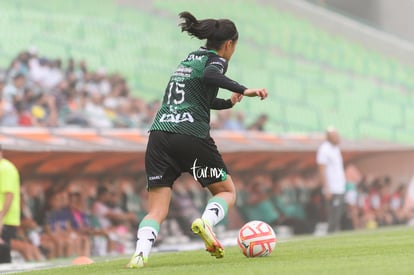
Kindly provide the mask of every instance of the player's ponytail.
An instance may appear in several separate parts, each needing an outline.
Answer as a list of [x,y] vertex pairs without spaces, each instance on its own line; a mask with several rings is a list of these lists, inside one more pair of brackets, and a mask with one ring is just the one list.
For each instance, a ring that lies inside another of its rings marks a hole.
[[218,50],[225,41],[230,40],[234,41],[238,39],[238,32],[235,25],[231,20],[225,19],[209,19],[197,20],[196,17],[189,12],[180,12],[179,17],[185,21],[179,24],[182,32],[186,31],[191,36],[197,37],[199,40],[207,39],[206,47],[209,49],[214,49]]

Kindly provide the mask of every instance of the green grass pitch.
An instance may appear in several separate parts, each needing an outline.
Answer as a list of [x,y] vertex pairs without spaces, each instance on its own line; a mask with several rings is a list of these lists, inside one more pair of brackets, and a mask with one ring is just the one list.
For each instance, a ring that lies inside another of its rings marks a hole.
[[295,237],[288,241],[277,243],[276,248],[270,256],[261,258],[245,258],[237,247],[226,247],[224,259],[216,259],[212,257],[205,251],[194,251],[155,253],[151,256],[149,265],[143,269],[135,270],[130,270],[123,268],[129,258],[119,259],[107,259],[90,265],[63,267],[45,270],[31,271],[30,274],[53,274],[66,275],[79,274],[165,274],[169,275],[196,274],[215,274],[219,275],[234,274],[330,274],[338,275],[343,274],[414,274],[414,228],[405,227],[392,228],[364,231],[341,233],[323,237]]

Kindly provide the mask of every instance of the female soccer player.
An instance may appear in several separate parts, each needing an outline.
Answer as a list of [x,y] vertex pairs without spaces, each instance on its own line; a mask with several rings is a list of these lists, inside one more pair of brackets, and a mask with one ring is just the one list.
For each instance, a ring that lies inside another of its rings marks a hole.
[[[214,141],[210,136],[210,109],[217,110],[231,108],[245,96],[250,97],[259,97],[263,100],[268,96],[265,88],[249,89],[225,76],[228,64],[235,50],[238,39],[238,32],[234,23],[227,19],[211,19],[197,20],[190,12],[183,12],[178,15],[184,20],[179,26],[190,35],[202,40],[207,39],[206,45],[188,55],[179,65],[167,85],[161,106],[150,129],[150,133],[145,160],[147,179],[147,189],[149,193],[149,212],[140,223],[138,228],[136,250],[127,266],[129,268],[138,268],[146,265],[151,248],[156,239],[161,225],[168,213],[173,183],[184,171],[190,173],[203,187],[207,187],[213,196],[209,201],[201,218],[196,219],[192,224],[191,230],[203,240],[207,251],[217,258],[224,257],[224,249],[211,229],[224,218],[227,213],[228,207],[233,206],[235,199],[235,187]],[[218,88],[223,88],[233,92],[230,99],[226,100],[217,98]]]

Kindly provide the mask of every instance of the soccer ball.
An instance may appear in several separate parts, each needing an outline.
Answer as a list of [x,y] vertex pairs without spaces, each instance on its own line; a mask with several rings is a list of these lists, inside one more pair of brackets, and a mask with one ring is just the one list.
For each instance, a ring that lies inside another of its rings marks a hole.
[[274,231],[271,226],[264,222],[260,221],[250,221],[243,226],[239,231],[237,241],[238,245],[242,252],[246,257],[261,257],[270,255],[274,249],[276,245],[277,240],[276,235]]

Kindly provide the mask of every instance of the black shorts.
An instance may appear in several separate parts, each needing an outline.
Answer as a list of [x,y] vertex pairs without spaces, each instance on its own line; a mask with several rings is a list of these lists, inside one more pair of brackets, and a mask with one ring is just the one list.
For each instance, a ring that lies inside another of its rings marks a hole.
[[172,187],[174,182],[183,172],[187,172],[204,187],[213,183],[222,181],[227,178],[228,171],[214,141],[211,137],[204,139],[188,135],[159,131],[152,131],[150,134],[145,157],[145,161],[147,180],[147,189],[154,187]]
[[17,227],[15,226],[3,225],[2,232],[0,232],[0,237],[6,244],[10,246],[10,241],[15,238],[16,238]]

